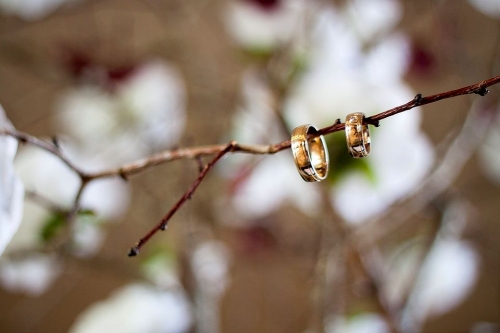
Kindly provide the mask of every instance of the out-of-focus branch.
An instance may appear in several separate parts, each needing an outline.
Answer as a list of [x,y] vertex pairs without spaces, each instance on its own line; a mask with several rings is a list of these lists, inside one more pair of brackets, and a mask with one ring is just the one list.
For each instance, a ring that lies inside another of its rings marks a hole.
[[399,202],[397,206],[403,206],[382,214],[374,219],[362,225],[351,233],[349,236],[352,241],[357,240],[360,245],[364,247],[376,243],[406,222],[412,214],[412,212],[419,211],[445,192],[456,179],[459,175],[464,166],[479,146],[487,132],[488,126],[491,122],[490,114],[485,112],[477,106],[473,106],[468,115],[462,128],[459,133],[448,146],[446,150],[441,154],[442,158],[436,165],[433,172],[411,193]]
[[38,138],[25,133],[14,129],[0,128],[0,135],[5,135],[10,136],[14,138],[19,142],[29,144],[40,148],[56,156],[65,164],[72,170],[78,174],[81,178],[85,178],[85,173],[78,167],[69,160],[63,153],[55,140],[52,142],[45,141]]

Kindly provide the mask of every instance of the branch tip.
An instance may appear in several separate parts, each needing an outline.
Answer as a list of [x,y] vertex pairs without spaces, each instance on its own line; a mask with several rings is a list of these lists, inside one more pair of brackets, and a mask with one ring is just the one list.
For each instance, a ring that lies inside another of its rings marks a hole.
[[120,172],[119,175],[119,177],[125,181],[127,181],[128,183],[129,179],[126,173],[124,172]]
[[140,251],[138,246],[131,248],[128,254],[128,257],[134,257],[138,255]]

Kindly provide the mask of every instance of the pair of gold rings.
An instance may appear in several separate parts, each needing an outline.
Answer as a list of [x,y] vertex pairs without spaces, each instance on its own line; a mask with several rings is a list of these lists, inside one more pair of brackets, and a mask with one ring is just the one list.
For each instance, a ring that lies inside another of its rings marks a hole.
[[[296,127],[293,131],[291,138],[291,146],[294,159],[298,172],[305,181],[310,182],[315,182],[323,180],[327,177],[329,165],[329,157],[324,138],[322,135],[318,135],[318,130],[312,125],[307,124]],[[370,148],[371,142],[368,124],[364,122],[364,113],[357,112],[347,115],[345,123],[345,127],[346,139],[348,150],[352,157],[359,158],[367,156],[370,152]]]

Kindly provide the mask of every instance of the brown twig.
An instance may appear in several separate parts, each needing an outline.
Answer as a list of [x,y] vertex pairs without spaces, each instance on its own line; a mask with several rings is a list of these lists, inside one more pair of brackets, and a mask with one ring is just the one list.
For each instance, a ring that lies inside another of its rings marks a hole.
[[58,145],[57,141],[53,141],[49,142],[42,140],[38,138],[14,129],[0,128],[0,135],[7,135],[12,137],[16,139],[21,143],[26,143],[31,145],[36,146],[56,156],[65,164],[72,170],[78,174],[81,178],[86,176],[85,172],[84,172],[69,160],[62,152]]
[[213,167],[224,155],[233,150],[236,146],[236,142],[230,142],[226,147],[215,156],[201,171],[197,178],[190,187],[156,226],[149,231],[144,237],[140,239],[134,247],[130,249],[128,256],[136,256],[139,252],[141,247],[156,233],[161,230],[165,230],[171,217],[190,199],[200,184],[207,174]]

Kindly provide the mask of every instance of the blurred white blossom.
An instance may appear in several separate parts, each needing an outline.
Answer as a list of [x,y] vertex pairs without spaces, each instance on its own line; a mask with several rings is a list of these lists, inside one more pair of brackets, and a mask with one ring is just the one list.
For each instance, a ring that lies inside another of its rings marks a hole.
[[141,65],[134,69],[131,74],[120,80],[112,91],[107,87],[96,84],[79,86],[67,92],[60,98],[57,122],[60,130],[73,138],[82,150],[90,154],[99,156],[108,161],[108,165],[118,165],[131,160],[146,156],[151,153],[175,145],[183,132],[186,118],[185,111],[185,95],[184,88],[179,71],[162,61],[156,60]]
[[[72,205],[80,183],[79,177],[57,157],[50,153],[35,147],[27,146],[20,151],[15,162],[16,169],[27,190],[44,198],[59,209],[70,209]],[[117,219],[125,212],[129,201],[129,189],[127,184],[119,179],[94,180],[84,191],[81,200],[81,206],[93,212],[94,220],[105,222]],[[9,251],[32,248],[42,244],[41,230],[54,213],[51,209],[42,203],[27,200],[24,209],[23,224],[14,237],[8,248]],[[75,228],[79,231],[75,238],[75,251],[81,255],[89,255],[98,250],[103,237],[100,231],[83,215],[77,215],[75,219]],[[79,157],[74,150],[74,146],[60,142],[62,151],[75,158],[74,161],[83,167],[96,168],[100,161]]]
[[193,252],[191,264],[193,272],[197,280],[198,285],[206,292],[216,295],[220,294],[226,287],[229,281],[229,276],[228,272],[229,268],[230,255],[228,249],[223,243],[215,241],[208,242],[205,242],[198,246]]
[[384,292],[390,304],[401,304],[405,297],[409,295],[407,307],[403,313],[402,322],[405,331],[418,331],[421,326],[429,317],[442,315],[456,307],[471,293],[479,274],[480,256],[475,246],[462,238],[467,227],[471,212],[467,203],[457,200],[448,204],[442,218],[441,226],[430,249],[427,249],[429,239],[415,238],[404,244],[391,253],[390,261],[385,279]]
[[402,9],[398,0],[355,0],[347,2],[344,12],[346,18],[350,23],[355,33],[364,41],[369,41],[375,37],[388,32],[397,24],[401,17],[402,13]]
[[374,313],[361,313],[346,319],[344,318],[335,318],[329,321],[326,328],[326,332],[331,333],[341,332],[344,333],[386,333],[390,332],[389,328],[387,324],[383,318],[379,315]]
[[409,325],[420,324],[427,318],[431,316],[438,316],[450,311],[464,301],[466,297],[472,290],[478,277],[479,263],[479,255],[474,246],[466,241],[451,239],[440,239],[433,247],[426,260],[419,275],[415,289],[410,299],[409,310],[406,319]]
[[178,270],[174,256],[170,251],[161,251],[153,254],[145,259],[141,264],[141,269],[146,278],[158,287],[165,288],[172,288],[180,285]]
[[469,3],[477,10],[486,15],[496,18],[500,18],[500,1],[496,0],[469,0]]
[[228,249],[223,242],[215,241],[207,241],[198,245],[192,254],[191,263],[191,268],[196,280],[197,287],[195,301],[196,307],[197,321],[203,324],[203,332],[212,333],[220,332],[219,311],[219,301],[222,294],[226,288],[229,282],[229,275],[230,255]]
[[55,256],[36,253],[21,259],[3,260],[0,263],[0,282],[3,287],[9,291],[14,292],[21,292],[31,296],[37,296],[43,293],[61,273],[61,265],[59,261]]
[[190,304],[181,290],[163,290],[144,284],[135,283],[127,285],[118,290],[107,299],[93,304],[79,316],[70,331],[72,333],[117,332],[126,333],[174,333],[187,332],[191,325]]
[[312,4],[304,0],[293,0],[269,1],[265,4],[258,1],[242,1],[240,0],[231,2],[227,11],[226,20],[229,32],[239,44],[249,49],[262,50],[268,50],[285,43],[290,42],[294,36],[298,34],[303,26],[305,17],[305,9]]
[[73,2],[78,0],[0,0],[0,9],[5,13],[9,15],[14,15],[26,20],[30,21],[39,20],[53,12],[65,3]]
[[[15,163],[16,169],[27,189],[40,195],[61,207],[68,208],[72,205],[80,183],[78,175],[61,161],[57,156],[35,147],[24,147],[19,153]],[[128,185],[120,179],[113,179],[94,180],[84,191],[81,200],[81,206],[94,212],[104,220],[112,220],[118,218],[124,213],[128,203],[129,197]],[[96,158],[89,158],[79,153],[73,145],[60,142],[61,150],[72,159],[72,161],[84,170],[99,170],[106,162]]]
[[500,145],[500,117],[497,117],[494,122],[493,122],[479,151],[481,165],[486,174],[489,178],[497,183],[500,183],[500,152],[498,148]]
[[237,211],[245,217],[251,219],[265,216],[277,209],[285,202],[291,203],[301,210],[304,214],[313,216],[320,211],[321,203],[320,192],[317,187],[303,181],[299,175],[293,161],[293,157],[289,154],[279,154],[272,156],[268,156],[257,165],[246,179],[242,181],[235,191],[232,197],[233,203]]
[[[14,159],[18,145],[17,141],[13,138],[6,136],[0,136],[0,256],[12,238],[18,229],[22,218],[24,190],[23,184],[16,175],[14,171]],[[5,115],[4,111],[0,105],[0,129],[13,129],[12,125]]]
[[94,216],[76,215],[73,227],[73,242],[71,250],[76,256],[83,257],[88,257],[96,254],[99,250],[104,240],[105,236],[104,232],[100,226],[96,222]]

